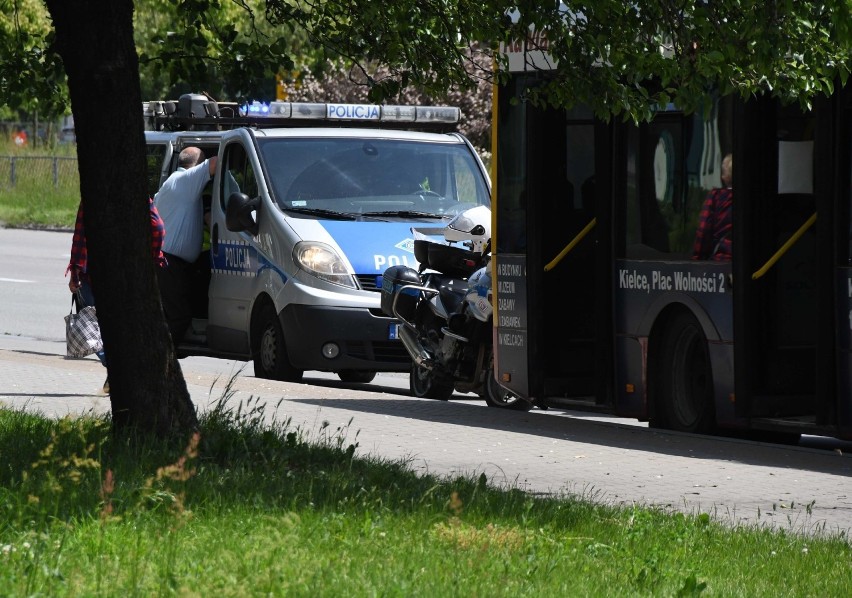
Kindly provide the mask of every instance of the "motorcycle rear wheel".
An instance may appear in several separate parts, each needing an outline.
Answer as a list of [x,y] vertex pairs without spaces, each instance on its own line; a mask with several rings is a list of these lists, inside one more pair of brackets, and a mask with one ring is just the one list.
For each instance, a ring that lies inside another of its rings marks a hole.
[[452,382],[448,382],[441,380],[437,380],[433,372],[412,362],[410,373],[410,389],[412,394],[418,398],[425,398],[445,401],[449,400],[454,391],[454,386]]

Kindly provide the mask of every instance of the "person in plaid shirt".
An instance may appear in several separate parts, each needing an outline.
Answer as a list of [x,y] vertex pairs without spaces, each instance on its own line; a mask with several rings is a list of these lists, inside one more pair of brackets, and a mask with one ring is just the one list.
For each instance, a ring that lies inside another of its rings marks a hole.
[[692,260],[703,260],[726,261],[732,259],[732,242],[731,238],[732,224],[732,154],[728,154],[722,159],[720,175],[722,187],[711,190],[705,200],[699,216],[699,222],[695,237]]
[[[83,206],[81,202],[78,208],[72,240],[70,260],[65,273],[66,277],[70,272],[69,290],[76,295],[78,311],[82,307],[96,305],[87,268],[87,251],[83,217]],[[161,267],[165,265],[165,259],[162,249],[165,232],[164,224],[153,202],[153,198],[149,198],[150,219],[152,238],[152,252],[156,264]],[[106,367],[106,360],[104,351],[99,351],[97,355],[102,364]],[[104,393],[109,394],[109,382],[107,377],[103,387]]]

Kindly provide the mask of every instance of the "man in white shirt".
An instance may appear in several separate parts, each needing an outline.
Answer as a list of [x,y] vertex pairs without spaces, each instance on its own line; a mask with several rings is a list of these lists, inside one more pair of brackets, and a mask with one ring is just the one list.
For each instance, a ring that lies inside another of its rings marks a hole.
[[162,248],[167,262],[166,266],[158,269],[158,278],[163,306],[175,347],[180,343],[192,319],[192,298],[194,265],[202,250],[204,219],[202,192],[215,173],[217,157],[206,159],[200,148],[188,147],[179,153],[177,170],[171,174],[154,197],[154,202],[164,223],[166,233]]

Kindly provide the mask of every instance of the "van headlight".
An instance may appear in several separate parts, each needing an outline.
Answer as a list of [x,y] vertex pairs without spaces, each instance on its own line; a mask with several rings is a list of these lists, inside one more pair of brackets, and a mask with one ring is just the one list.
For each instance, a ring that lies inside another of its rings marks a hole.
[[357,289],[358,285],[353,274],[339,255],[333,248],[326,244],[314,242],[298,242],[294,248],[293,255],[295,263],[302,269],[311,275],[334,284],[349,288]]

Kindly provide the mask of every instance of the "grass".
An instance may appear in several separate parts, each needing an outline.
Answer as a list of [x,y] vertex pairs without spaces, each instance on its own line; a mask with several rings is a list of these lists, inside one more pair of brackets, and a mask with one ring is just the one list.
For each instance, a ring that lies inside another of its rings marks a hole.
[[448,478],[415,475],[405,463],[355,457],[357,442],[345,441],[350,430],[326,428],[320,438],[309,441],[287,421],[269,421],[262,406],[253,402],[231,409],[223,396],[216,408],[202,415],[199,435],[163,446],[132,437],[113,437],[108,419],[91,416],[54,421],[22,410],[0,410],[0,592],[4,596],[497,596],[852,596],[852,548],[845,537],[810,537],[755,527],[730,529],[703,515],[693,517],[641,508],[627,509],[598,504],[580,497],[536,498],[516,488],[491,488],[484,476]]
[[40,228],[51,227],[72,228],[80,200],[79,181],[76,158],[76,148],[72,145],[62,145],[50,150],[19,148],[8,142],[0,145],[0,224],[17,227],[33,227]]

